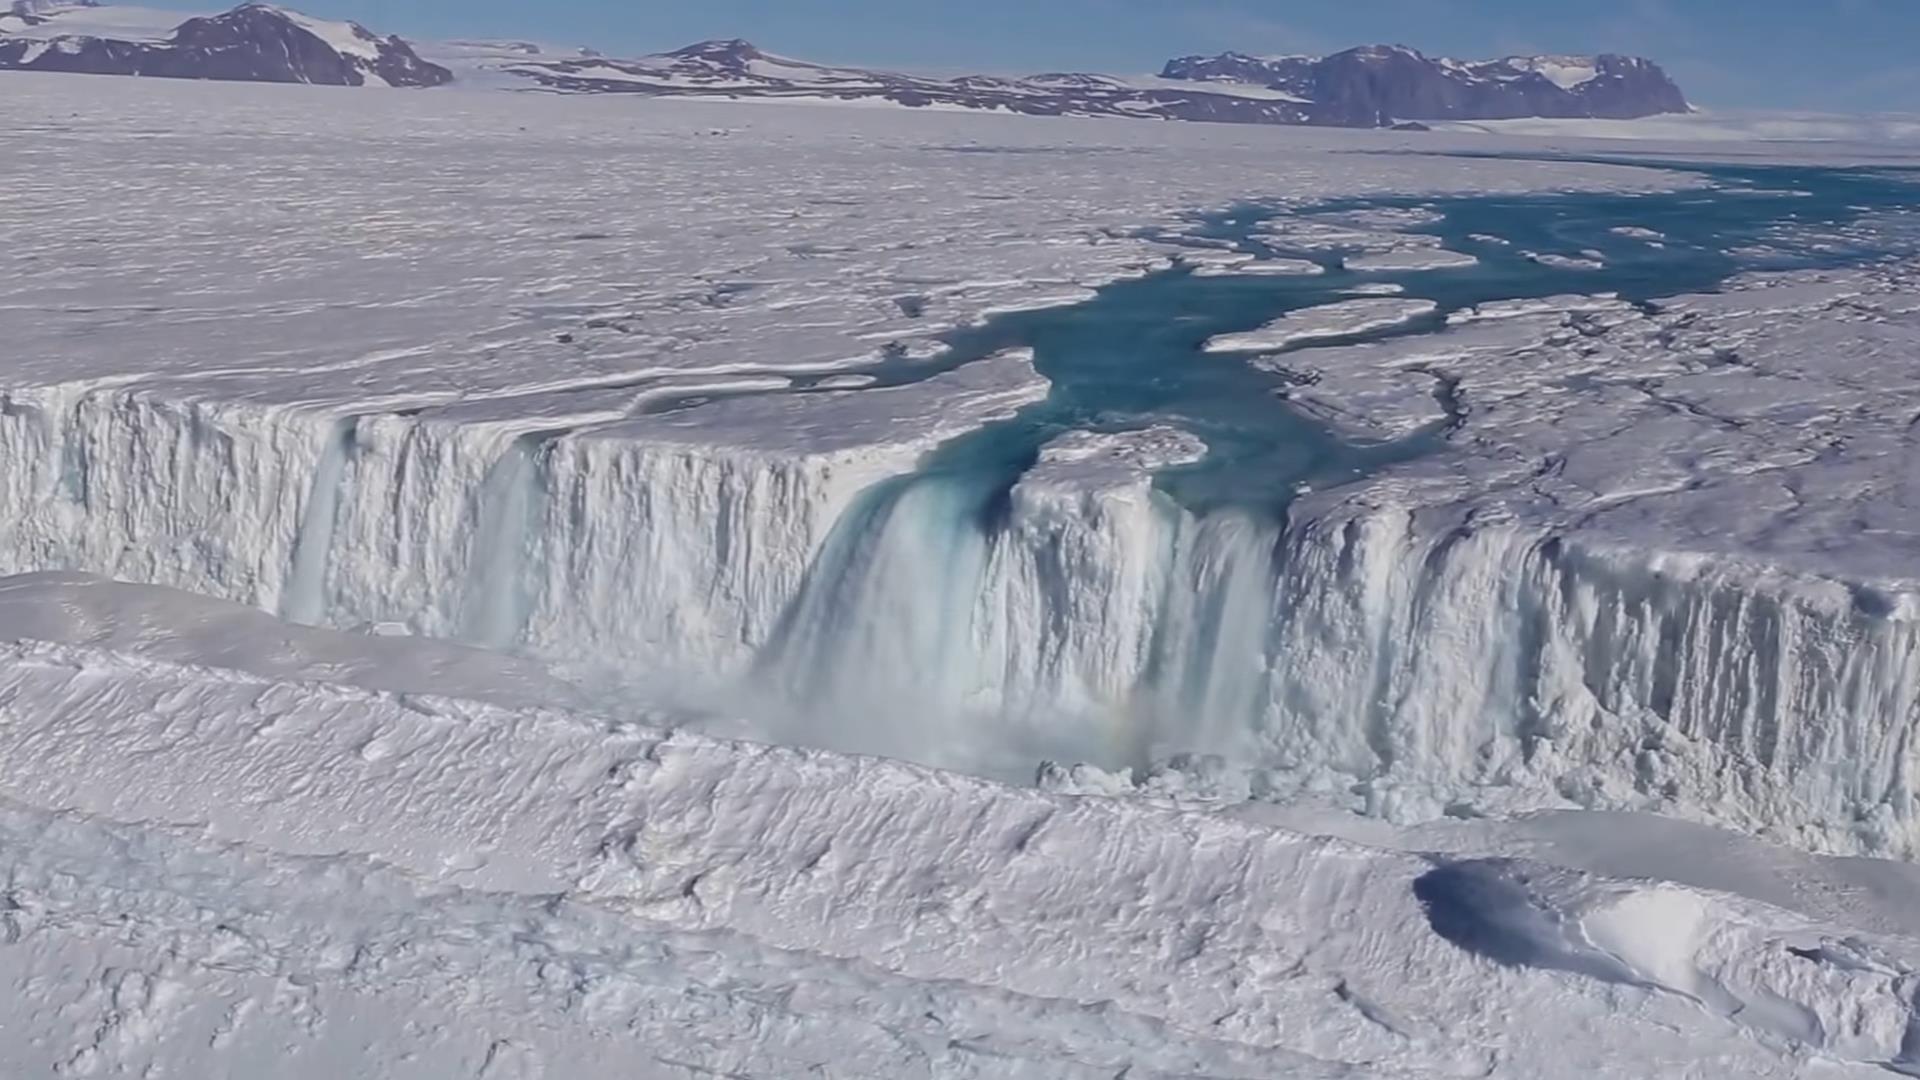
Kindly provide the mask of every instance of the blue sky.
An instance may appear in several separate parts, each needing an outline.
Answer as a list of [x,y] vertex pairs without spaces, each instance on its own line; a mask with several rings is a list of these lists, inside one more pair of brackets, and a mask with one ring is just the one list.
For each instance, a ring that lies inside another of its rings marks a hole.
[[[1720,107],[1920,110],[1920,0],[300,0],[298,0],[284,1],[316,15],[354,18],[377,30],[417,36],[512,35],[625,52],[657,51],[706,37],[748,37],[767,49],[809,59],[949,71],[1150,70],[1170,55],[1236,49],[1252,52],[1321,52],[1373,41],[1401,42],[1434,53],[1476,57],[1513,52],[1617,51],[1648,55],[1669,68],[1696,103]],[[211,7],[202,0],[158,0],[170,6]]]

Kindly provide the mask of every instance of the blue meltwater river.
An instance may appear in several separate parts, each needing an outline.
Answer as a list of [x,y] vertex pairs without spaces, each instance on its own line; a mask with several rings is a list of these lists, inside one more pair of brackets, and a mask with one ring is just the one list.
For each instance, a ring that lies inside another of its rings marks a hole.
[[[909,381],[1014,346],[1030,347],[1052,390],[1042,403],[936,450],[917,473],[874,487],[839,522],[755,670],[755,713],[779,715],[777,737],[893,754],[996,774],[1029,773],[1036,758],[1058,756],[1126,766],[1175,750],[1232,753],[1270,705],[1269,685],[1289,598],[1276,595],[1287,556],[1288,506],[1300,489],[1336,486],[1442,447],[1456,416],[1393,442],[1344,440],[1288,403],[1286,376],[1201,348],[1214,335],[1251,330],[1287,313],[1353,298],[1355,287],[1391,284],[1438,309],[1395,327],[1313,344],[1322,346],[1441,331],[1448,313],[1485,302],[1607,292],[1636,303],[1710,290],[1740,271],[1845,266],[1909,253],[1915,231],[1886,225],[1915,204],[1916,177],[1888,170],[1692,167],[1711,186],[1667,193],[1356,200],[1285,212],[1316,216],[1418,211],[1407,228],[1479,260],[1468,268],[1368,272],[1349,269],[1343,249],[1289,250],[1280,210],[1247,204],[1202,218],[1176,242],[1318,262],[1320,275],[1197,274],[1187,264],[1109,286],[1081,305],[1004,315],[950,336],[951,351],[933,365],[898,360],[874,371],[883,384]],[[1122,432],[1157,425],[1176,427],[1205,441],[1205,459],[1159,473],[1152,539],[1082,552],[1012,522],[1011,494],[1049,441],[1071,431]],[[1112,643],[1114,614],[1095,601],[1126,582],[1149,595],[1125,615],[1145,621],[1132,647]],[[1118,666],[1131,672],[1125,687],[1086,673]],[[1129,666],[1108,655],[1128,647],[1144,654]]]

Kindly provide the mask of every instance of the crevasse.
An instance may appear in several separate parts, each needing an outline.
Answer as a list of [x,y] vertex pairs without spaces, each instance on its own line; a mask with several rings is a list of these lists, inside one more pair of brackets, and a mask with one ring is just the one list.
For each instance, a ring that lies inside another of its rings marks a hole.
[[1178,752],[1208,752],[1246,769],[1258,792],[1326,792],[1396,819],[1557,804],[1662,807],[1831,850],[1913,853],[1920,838],[1910,768],[1920,649],[1907,605],[1842,583],[1753,572],[1703,558],[1617,550],[1486,515],[1446,521],[1356,504],[1283,523],[1236,510],[1195,516],[1155,490],[1145,470],[1065,478],[1036,466],[1010,488],[916,470],[914,458],[857,461],[835,454],[774,455],[553,429],[168,398],[114,387],[61,387],[0,398],[0,571],[70,569],[192,590],[335,626],[383,623],[555,660],[654,701],[737,710],[773,735],[992,771],[1029,769],[1044,756],[1139,768]]

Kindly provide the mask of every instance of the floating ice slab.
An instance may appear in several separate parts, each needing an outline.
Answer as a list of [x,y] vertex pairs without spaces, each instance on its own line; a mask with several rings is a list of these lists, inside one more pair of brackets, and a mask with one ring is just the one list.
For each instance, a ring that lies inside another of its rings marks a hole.
[[1293,376],[1301,382],[1289,386],[1286,396],[1306,411],[1356,440],[1402,439],[1458,417],[1452,414],[1464,407],[1454,374],[1466,359],[1482,353],[1504,355],[1543,343],[1565,324],[1563,317],[1545,314],[1554,306],[1547,302],[1530,318],[1522,318],[1520,308],[1490,322],[1471,322],[1442,332],[1361,345],[1307,348],[1255,363]]
[[1450,326],[1486,320],[1608,312],[1625,312],[1631,307],[1613,294],[1571,294],[1532,299],[1524,299],[1489,302],[1450,313],[1448,319]]
[[1229,264],[1202,264],[1195,269],[1194,274],[1202,277],[1236,275],[1269,276],[1310,276],[1324,274],[1325,266],[1303,259],[1258,259]]
[[1254,331],[1218,335],[1205,342],[1207,352],[1251,352],[1274,351],[1309,342],[1354,336],[1403,325],[1433,313],[1439,305],[1426,299],[1363,298],[1305,309],[1287,314]]
[[1364,272],[1420,271],[1427,270],[1460,269],[1476,266],[1480,261],[1472,255],[1439,248],[1409,248],[1401,250],[1353,257],[1344,261],[1349,270]]
[[1583,255],[1575,256],[1556,253],[1547,253],[1525,252],[1524,257],[1541,265],[1557,269],[1580,270],[1590,270],[1602,268],[1605,264],[1603,259]]
[[1364,282],[1342,290],[1347,294],[1355,296],[1396,296],[1406,293],[1406,286],[1396,282]]

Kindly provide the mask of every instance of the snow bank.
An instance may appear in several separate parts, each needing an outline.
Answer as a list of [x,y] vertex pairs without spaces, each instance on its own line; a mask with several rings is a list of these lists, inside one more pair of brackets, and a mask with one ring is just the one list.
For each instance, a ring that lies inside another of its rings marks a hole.
[[[395,1055],[419,1037],[381,1021],[396,1008],[486,1058],[523,1061],[700,1049],[668,1059],[720,1065],[893,1055],[911,1075],[973,1075],[950,1055],[956,1014],[992,1031],[989,1074],[1077,1075],[1058,1062],[1181,1061],[1219,1076],[1330,1075],[1355,1062],[1386,1075],[1570,1076],[1707,1051],[1745,1076],[1778,1071],[1783,1034],[1844,1060],[1900,1060],[1912,944],[1869,939],[1737,898],[1510,864],[1444,863],[1132,800],[1051,796],[886,761],[715,741],[566,714],[271,679],[71,646],[23,643],[0,648],[0,831],[10,886],[0,976],[20,985],[35,970],[112,967],[104,993],[74,1006],[103,1026],[23,1017],[45,1040],[9,1040],[8,1061],[192,1062],[202,1048],[259,1055],[276,1042],[305,1071],[340,1053]],[[870,1022],[919,1015],[890,1049]],[[615,1048],[593,1038],[601,1026],[624,1033]],[[1784,1028],[1798,1014],[1824,1023]]]

